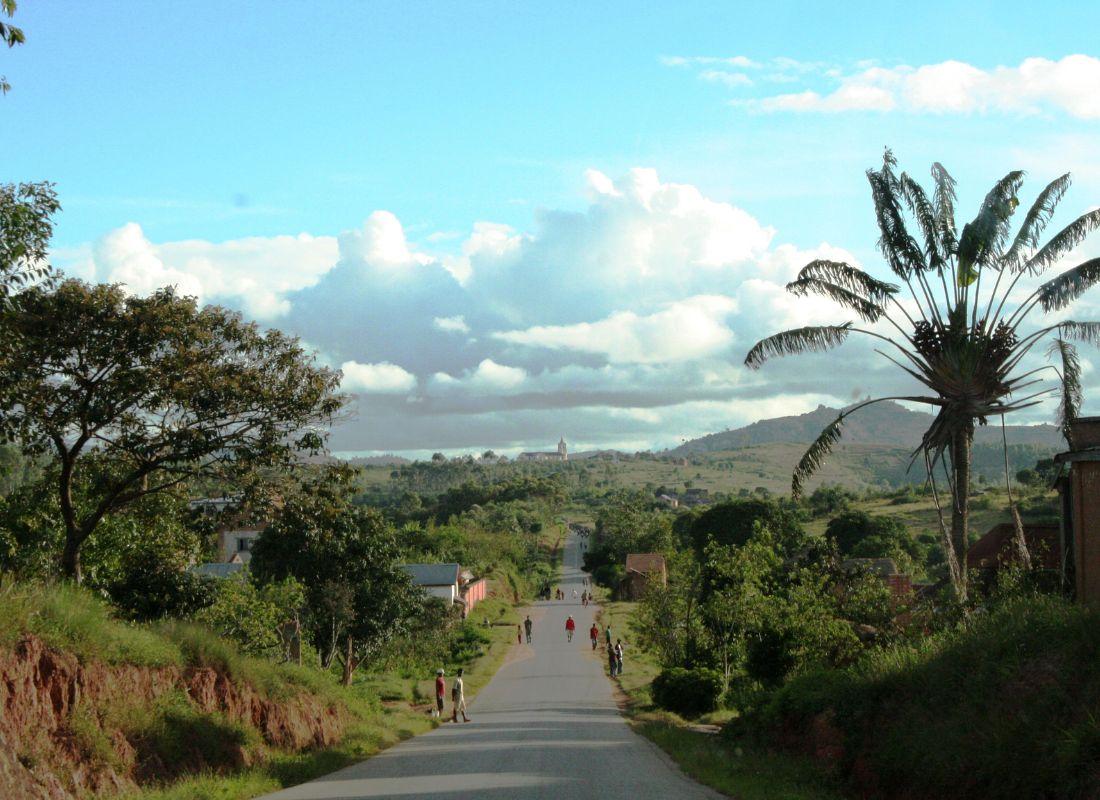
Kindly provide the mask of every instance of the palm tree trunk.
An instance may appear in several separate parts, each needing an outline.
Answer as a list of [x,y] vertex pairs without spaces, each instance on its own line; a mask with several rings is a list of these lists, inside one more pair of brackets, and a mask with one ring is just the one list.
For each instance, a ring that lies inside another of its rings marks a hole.
[[962,430],[956,433],[952,440],[952,492],[953,496],[951,528],[951,536],[958,567],[958,578],[956,587],[956,594],[961,603],[967,599],[967,555],[969,543],[969,497],[971,466],[971,453],[974,432],[972,422]]

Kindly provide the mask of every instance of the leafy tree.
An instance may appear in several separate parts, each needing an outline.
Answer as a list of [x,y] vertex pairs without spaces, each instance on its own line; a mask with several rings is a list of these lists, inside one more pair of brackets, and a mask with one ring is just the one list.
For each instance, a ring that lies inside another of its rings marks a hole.
[[[316,451],[324,444],[318,426],[328,423],[343,403],[335,393],[340,374],[316,365],[294,339],[274,330],[264,333],[235,314],[217,307],[198,308],[195,301],[166,288],[146,298],[129,296],[118,286],[84,284],[70,279],[54,290],[35,286],[15,296],[3,322],[8,335],[0,343],[0,434],[21,440],[32,453],[52,452],[58,463],[57,492],[66,538],[61,563],[66,576],[81,581],[81,548],[104,518],[143,497],[201,477],[231,483],[264,467],[287,467],[301,450]],[[97,466],[97,484],[89,484],[87,508],[79,508],[73,489],[93,461]]]
[[889,515],[873,516],[860,509],[845,512],[830,520],[826,528],[826,536],[836,542],[839,551],[842,555],[858,558],[892,558],[904,568],[912,567],[912,560],[920,555],[921,548],[909,533],[902,521]]
[[[158,570],[181,572],[198,559],[202,549],[201,533],[193,527],[188,511],[186,487],[146,495],[125,508],[105,516],[82,548],[82,568],[86,582],[96,589],[112,593],[113,587],[131,583],[133,574]],[[51,579],[56,577],[65,540],[65,530],[56,489],[59,472],[57,464],[49,464],[39,480],[25,484],[0,501],[0,570],[11,571],[27,579]],[[73,487],[74,506],[83,511],[95,499],[98,486],[106,479],[98,473],[101,460],[89,458]]]
[[[655,509],[653,499],[642,493],[623,492],[611,499],[596,514],[595,542],[584,554],[585,568],[594,574],[598,581],[610,585],[621,573],[627,555],[633,553],[666,553],[671,551],[673,542],[670,515]],[[617,567],[617,570],[601,571],[600,567]]]
[[114,605],[126,618],[136,621],[149,621],[166,618],[183,618],[191,616],[215,601],[217,588],[213,579],[196,575],[160,562],[153,562],[141,565],[132,564],[119,580],[108,587],[108,593]]
[[803,535],[801,523],[796,512],[788,506],[769,498],[751,497],[734,499],[714,505],[699,513],[682,515],[676,519],[676,532],[684,543],[693,547],[700,558],[710,540],[726,546],[740,546],[747,542],[759,527],[763,526],[772,531],[783,541],[800,541]]
[[353,474],[346,468],[332,468],[305,484],[302,491],[295,494],[254,545],[250,569],[262,583],[293,577],[302,585],[305,595],[304,620],[326,668],[338,657],[342,663],[345,684],[350,685],[355,670],[366,661],[378,656],[383,646],[405,632],[424,602],[419,591],[411,586],[409,575],[399,567],[400,549],[394,532],[377,511],[351,504]]
[[847,509],[854,496],[852,492],[840,486],[820,486],[807,498],[811,514],[815,517],[831,515]]
[[[21,28],[0,21],[0,43],[4,43],[10,49],[25,42],[25,35]],[[0,0],[0,11],[10,19],[14,17],[17,6],[16,0]],[[12,88],[4,76],[0,74],[0,94],[5,94]]]
[[242,571],[218,583],[217,598],[196,615],[197,620],[237,643],[243,652],[254,655],[269,656],[278,653],[284,661],[289,659],[285,639],[280,633],[281,626],[298,618],[299,611],[305,604],[304,588],[292,577],[258,586]]
[[[1060,420],[1066,435],[1081,403],[1080,367],[1073,341],[1100,342],[1100,323],[1064,320],[1026,332],[1022,326],[1036,307],[1048,313],[1064,309],[1100,279],[1100,258],[1065,270],[1028,293],[1016,292],[1020,280],[1040,276],[1067,255],[1100,223],[1100,209],[1087,212],[1041,245],[1041,236],[1071,182],[1067,173],[1041,190],[1013,238],[1010,228],[1024,174],[1011,171],[988,192],[975,218],[957,231],[955,219],[955,181],[939,163],[932,166],[934,189],[931,197],[909,174],[897,174],[895,157],[887,150],[881,170],[867,171],[880,232],[879,247],[893,274],[907,286],[909,298],[904,298],[899,287],[843,262],[814,260],[786,288],[796,295],[817,294],[831,299],[869,324],[859,328],[853,322],[788,330],[759,341],[748,353],[744,363],[755,370],[773,357],[832,349],[856,332],[883,344],[882,355],[925,388],[927,393],[864,401],[842,411],[809,448],[794,471],[792,490],[796,497],[840,437],[845,419],[865,406],[885,400],[906,400],[931,406],[936,414],[918,449],[934,488],[936,469],[942,465],[950,499],[950,525],[944,519],[943,508],[935,494],[950,577],[958,599],[966,599],[971,461],[975,426],[1031,406],[1056,393],[1061,396]],[[1033,369],[1022,366],[1029,353],[1048,337],[1059,366]],[[1016,542],[1025,561],[1028,553],[1019,524]],[[1044,370],[1052,370],[1059,379],[1054,387],[1043,379]],[[909,232],[906,210],[916,223],[919,239]],[[869,326],[881,322],[889,326],[889,335]]]
[[[6,307],[12,294],[36,282],[48,281],[53,277],[47,263],[48,247],[52,234],[53,215],[61,208],[52,183],[0,184],[0,309]],[[4,25],[0,22],[0,38],[3,38]],[[0,76],[0,87],[3,80]]]

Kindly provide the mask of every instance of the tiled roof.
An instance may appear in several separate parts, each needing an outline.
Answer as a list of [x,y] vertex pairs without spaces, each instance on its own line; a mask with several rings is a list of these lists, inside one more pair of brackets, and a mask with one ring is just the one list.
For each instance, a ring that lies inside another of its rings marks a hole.
[[632,571],[644,574],[651,572],[659,572],[663,570],[665,565],[664,555],[655,553],[649,553],[645,554],[628,554],[626,558],[626,572]]
[[412,584],[418,586],[446,586],[458,584],[460,566],[456,563],[444,563],[442,564],[404,564],[400,566],[412,577]]

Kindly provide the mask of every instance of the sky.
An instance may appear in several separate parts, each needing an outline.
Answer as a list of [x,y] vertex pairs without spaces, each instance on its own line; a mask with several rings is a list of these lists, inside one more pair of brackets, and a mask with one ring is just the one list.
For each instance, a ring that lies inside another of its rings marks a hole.
[[[848,319],[842,308],[784,293],[784,285],[814,257],[852,261],[885,278],[865,175],[891,146],[902,168],[926,183],[931,163],[941,161],[959,182],[960,222],[970,217],[989,187],[1010,169],[1027,169],[1024,203],[1064,171],[1076,179],[1049,231],[1100,204],[1100,5],[1079,3],[791,3],[242,2],[140,3],[21,0],[13,22],[25,30],[27,44],[0,53],[0,71],[13,87],[0,101],[1,182],[54,180],[64,207],[56,222],[52,262],[72,277],[121,283],[142,294],[165,284],[299,336],[323,363],[342,369],[354,414],[331,434],[331,447],[344,454],[551,450],[562,435],[573,448],[659,449],[705,433],[912,387],[869,347],[852,342],[830,354],[777,361],[754,373],[741,365],[752,343],[783,328]],[[1100,413],[1100,384],[1086,351],[1086,412]],[[1078,319],[1100,318],[1099,289],[1065,313]],[[1022,414],[1017,422],[1050,421],[1050,403]],[[1064,264],[1100,253],[1100,233]]]

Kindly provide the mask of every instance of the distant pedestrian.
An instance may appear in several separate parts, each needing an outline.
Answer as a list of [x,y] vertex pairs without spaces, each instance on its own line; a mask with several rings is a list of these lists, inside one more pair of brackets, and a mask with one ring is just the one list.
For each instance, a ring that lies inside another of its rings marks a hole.
[[528,614],[523,624],[525,629],[526,635],[526,640],[529,645],[531,642],[531,637],[533,625],[532,620]]
[[592,649],[594,651],[596,650],[598,643],[598,627],[594,621],[589,631]]
[[444,710],[445,694],[446,685],[444,677],[444,670],[441,668],[436,671],[435,688],[436,706],[432,713],[432,717],[441,717]]
[[572,596],[574,600],[577,600],[578,596],[578,594],[575,588],[572,591]]
[[615,660],[615,672],[616,676],[621,676],[623,669],[623,648],[621,640],[620,638],[616,643],[614,650]]
[[467,709],[464,697],[464,690],[463,669],[459,668],[452,685],[452,701],[453,705],[452,722],[457,722],[458,713],[461,711],[464,723],[470,721],[466,713]]
[[609,671],[610,677],[615,677],[616,659],[614,648],[609,646],[607,649],[608,657]]
[[523,639],[522,638],[522,629],[520,625],[517,625],[517,644],[522,644]]
[[573,634],[575,630],[575,622],[571,615],[567,617],[565,625],[567,636],[567,641],[570,642],[572,641]]
[[605,629],[606,644],[608,649],[611,650],[612,648],[612,630],[609,624]]

